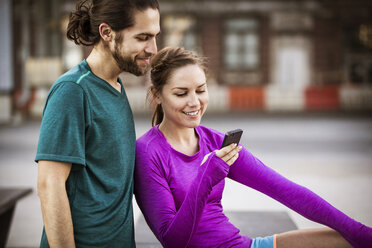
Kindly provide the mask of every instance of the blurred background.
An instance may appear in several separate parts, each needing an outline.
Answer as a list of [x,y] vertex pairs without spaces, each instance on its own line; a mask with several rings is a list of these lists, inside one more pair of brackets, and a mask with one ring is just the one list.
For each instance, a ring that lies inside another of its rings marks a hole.
[[[209,111],[249,110],[254,111],[315,111],[320,110],[343,111],[372,111],[372,2],[368,0],[297,0],[293,1],[275,0],[262,1],[234,0],[206,0],[202,1],[170,0],[160,0],[162,33],[158,44],[159,48],[167,46],[182,46],[209,58],[209,86],[213,92]],[[40,117],[45,100],[49,89],[57,77],[78,63],[89,54],[91,47],[79,47],[65,37],[69,12],[74,9],[75,1],[71,0],[1,0],[1,43],[0,118],[0,122],[4,123],[29,117]],[[149,76],[139,77],[123,74],[134,112],[148,112],[144,100]]]
[[[210,98],[205,124],[223,132],[235,128],[241,128],[246,132],[242,143],[262,157],[264,162],[293,180],[312,189],[352,216],[367,224],[372,225],[372,117],[372,1],[364,0],[159,0],[161,12],[161,35],[158,42],[159,49],[168,46],[182,46],[210,59],[208,79]],[[33,163],[42,111],[50,87],[57,78],[87,56],[92,48],[77,46],[65,37],[69,14],[74,8],[76,0],[0,0],[0,187],[31,187],[35,191],[17,205],[7,247],[38,247],[42,225],[40,209],[36,193],[37,168]],[[136,119],[137,138],[150,127],[150,111],[145,100],[150,76],[137,77],[124,72],[121,76]],[[234,210],[283,209],[280,205],[244,189],[233,183],[228,183],[224,197],[226,208]],[[315,227],[310,223],[291,212],[292,217],[300,228]],[[255,202],[241,199],[251,199],[254,194]],[[135,207],[135,215],[140,215]],[[241,196],[248,193],[247,198]]]

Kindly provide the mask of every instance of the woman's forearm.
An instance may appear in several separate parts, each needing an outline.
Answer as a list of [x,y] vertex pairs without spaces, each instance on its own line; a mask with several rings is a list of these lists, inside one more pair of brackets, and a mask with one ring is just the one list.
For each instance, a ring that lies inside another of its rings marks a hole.
[[305,217],[313,221],[329,226],[337,231],[355,247],[370,247],[366,244],[372,244],[372,229],[354,220],[337,209],[312,191],[287,179],[268,167],[248,152],[244,151],[239,161],[231,167],[229,177],[234,180],[259,191],[273,198]]
[[177,210],[175,207],[174,199],[168,187],[168,184],[164,178],[157,176],[161,173],[154,173],[155,169],[151,163],[147,164],[143,164],[137,159],[136,178],[136,199],[151,228],[164,247],[169,248],[181,248],[187,246],[198,224],[204,208],[213,186],[225,178],[228,172],[229,166],[214,154],[211,155],[203,165],[200,166],[198,173],[193,182],[190,186],[181,206]]

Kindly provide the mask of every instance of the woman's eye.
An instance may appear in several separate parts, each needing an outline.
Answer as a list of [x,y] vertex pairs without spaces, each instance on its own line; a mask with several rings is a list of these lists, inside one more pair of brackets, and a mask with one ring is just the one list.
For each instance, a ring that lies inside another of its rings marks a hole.
[[204,93],[206,91],[204,90],[195,91],[199,94]]
[[175,95],[179,97],[186,96],[187,93],[179,93],[175,94]]

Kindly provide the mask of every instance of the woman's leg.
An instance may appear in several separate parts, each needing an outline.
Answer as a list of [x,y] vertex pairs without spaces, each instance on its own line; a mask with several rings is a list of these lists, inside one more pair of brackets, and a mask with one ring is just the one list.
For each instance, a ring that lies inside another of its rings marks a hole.
[[328,228],[321,228],[317,229],[298,230],[277,234],[276,240],[277,248],[352,248],[352,246],[336,231],[332,229]]

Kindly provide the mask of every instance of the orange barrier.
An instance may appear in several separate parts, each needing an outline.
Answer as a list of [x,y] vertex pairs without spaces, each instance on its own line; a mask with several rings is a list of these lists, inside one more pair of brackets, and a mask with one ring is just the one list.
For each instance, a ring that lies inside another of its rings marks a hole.
[[339,110],[340,108],[340,98],[339,87],[337,86],[309,86],[305,91],[305,100],[306,110]]
[[264,101],[264,94],[265,90],[263,87],[257,86],[231,86],[233,87],[229,87],[229,106],[231,110],[264,110],[265,106]]

